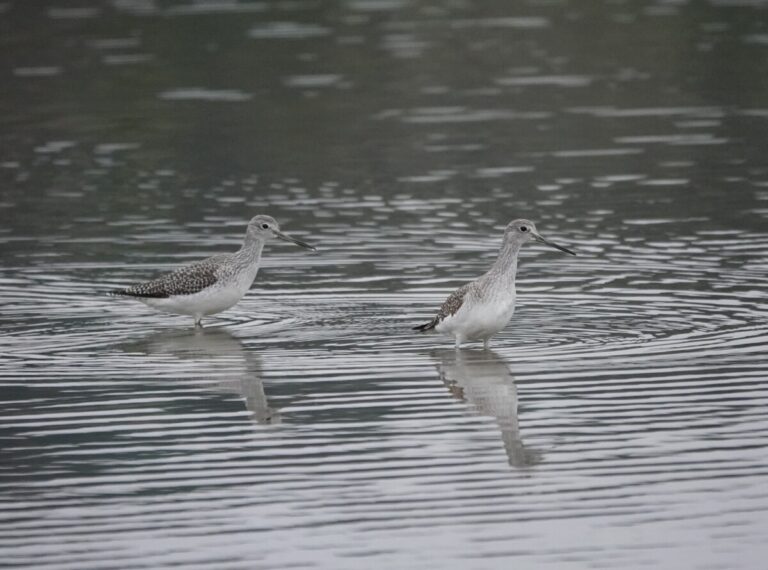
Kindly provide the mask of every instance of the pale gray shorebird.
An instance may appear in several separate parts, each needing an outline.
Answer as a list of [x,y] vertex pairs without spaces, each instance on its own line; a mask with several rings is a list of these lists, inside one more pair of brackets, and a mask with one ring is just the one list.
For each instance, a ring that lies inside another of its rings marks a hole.
[[233,306],[242,299],[253,283],[258,271],[263,248],[266,242],[276,238],[293,243],[309,250],[316,250],[313,246],[283,233],[275,219],[265,215],[257,215],[249,222],[243,244],[237,252],[217,255],[178,269],[151,281],[138,283],[126,288],[111,291],[109,295],[131,297],[151,307],[164,312],[193,316],[195,326],[201,326],[202,317],[221,312]]
[[537,233],[534,222],[519,218],[509,223],[505,229],[501,248],[497,260],[485,274],[458,289],[447,298],[436,315],[430,322],[414,327],[414,330],[425,331],[433,330],[454,336],[457,349],[465,341],[482,340],[487,349],[490,338],[505,327],[513,315],[516,297],[515,284],[519,251],[523,244],[531,240],[537,241],[569,254],[577,255],[572,251],[545,239]]

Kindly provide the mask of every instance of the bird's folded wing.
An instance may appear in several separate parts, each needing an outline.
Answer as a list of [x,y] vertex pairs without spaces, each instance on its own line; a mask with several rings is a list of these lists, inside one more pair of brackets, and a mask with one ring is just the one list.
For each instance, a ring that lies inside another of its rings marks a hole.
[[134,297],[155,298],[166,298],[179,295],[190,295],[201,291],[215,284],[218,279],[217,272],[218,264],[213,257],[176,270],[159,278],[149,281],[135,284],[121,291],[115,293]]
[[466,284],[458,289],[449,296],[440,308],[435,320],[436,324],[441,322],[447,318],[456,314],[463,304],[470,289],[471,284]]

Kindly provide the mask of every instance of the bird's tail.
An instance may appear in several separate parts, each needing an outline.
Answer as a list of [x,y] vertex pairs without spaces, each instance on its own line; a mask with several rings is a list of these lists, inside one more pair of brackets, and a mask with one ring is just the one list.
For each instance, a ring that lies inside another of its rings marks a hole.
[[118,297],[131,296],[129,292],[125,289],[112,289],[114,290],[107,291],[106,294],[107,296]]
[[412,330],[423,332],[429,331],[434,329],[437,323],[437,319],[433,319],[433,320],[427,323],[419,325],[412,327]]

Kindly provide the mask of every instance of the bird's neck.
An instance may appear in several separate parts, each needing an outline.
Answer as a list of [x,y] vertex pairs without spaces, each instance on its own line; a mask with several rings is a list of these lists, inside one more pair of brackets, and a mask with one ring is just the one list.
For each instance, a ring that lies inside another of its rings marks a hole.
[[487,272],[500,280],[514,285],[517,268],[518,256],[522,243],[511,241],[504,243],[500,249],[498,256],[491,269]]
[[249,264],[257,263],[259,262],[264,245],[264,241],[253,237],[246,233],[246,236],[242,246],[237,254],[242,260]]

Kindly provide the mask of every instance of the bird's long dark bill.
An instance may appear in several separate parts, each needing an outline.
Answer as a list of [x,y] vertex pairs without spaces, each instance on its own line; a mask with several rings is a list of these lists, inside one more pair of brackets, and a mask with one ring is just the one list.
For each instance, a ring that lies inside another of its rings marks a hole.
[[549,246],[571,255],[577,255],[573,251],[547,240],[541,236],[537,234],[533,234],[533,236],[536,240]]
[[273,230],[276,237],[282,240],[293,243],[302,247],[308,249],[312,251],[316,251],[316,248],[300,240],[287,235],[279,231]]

